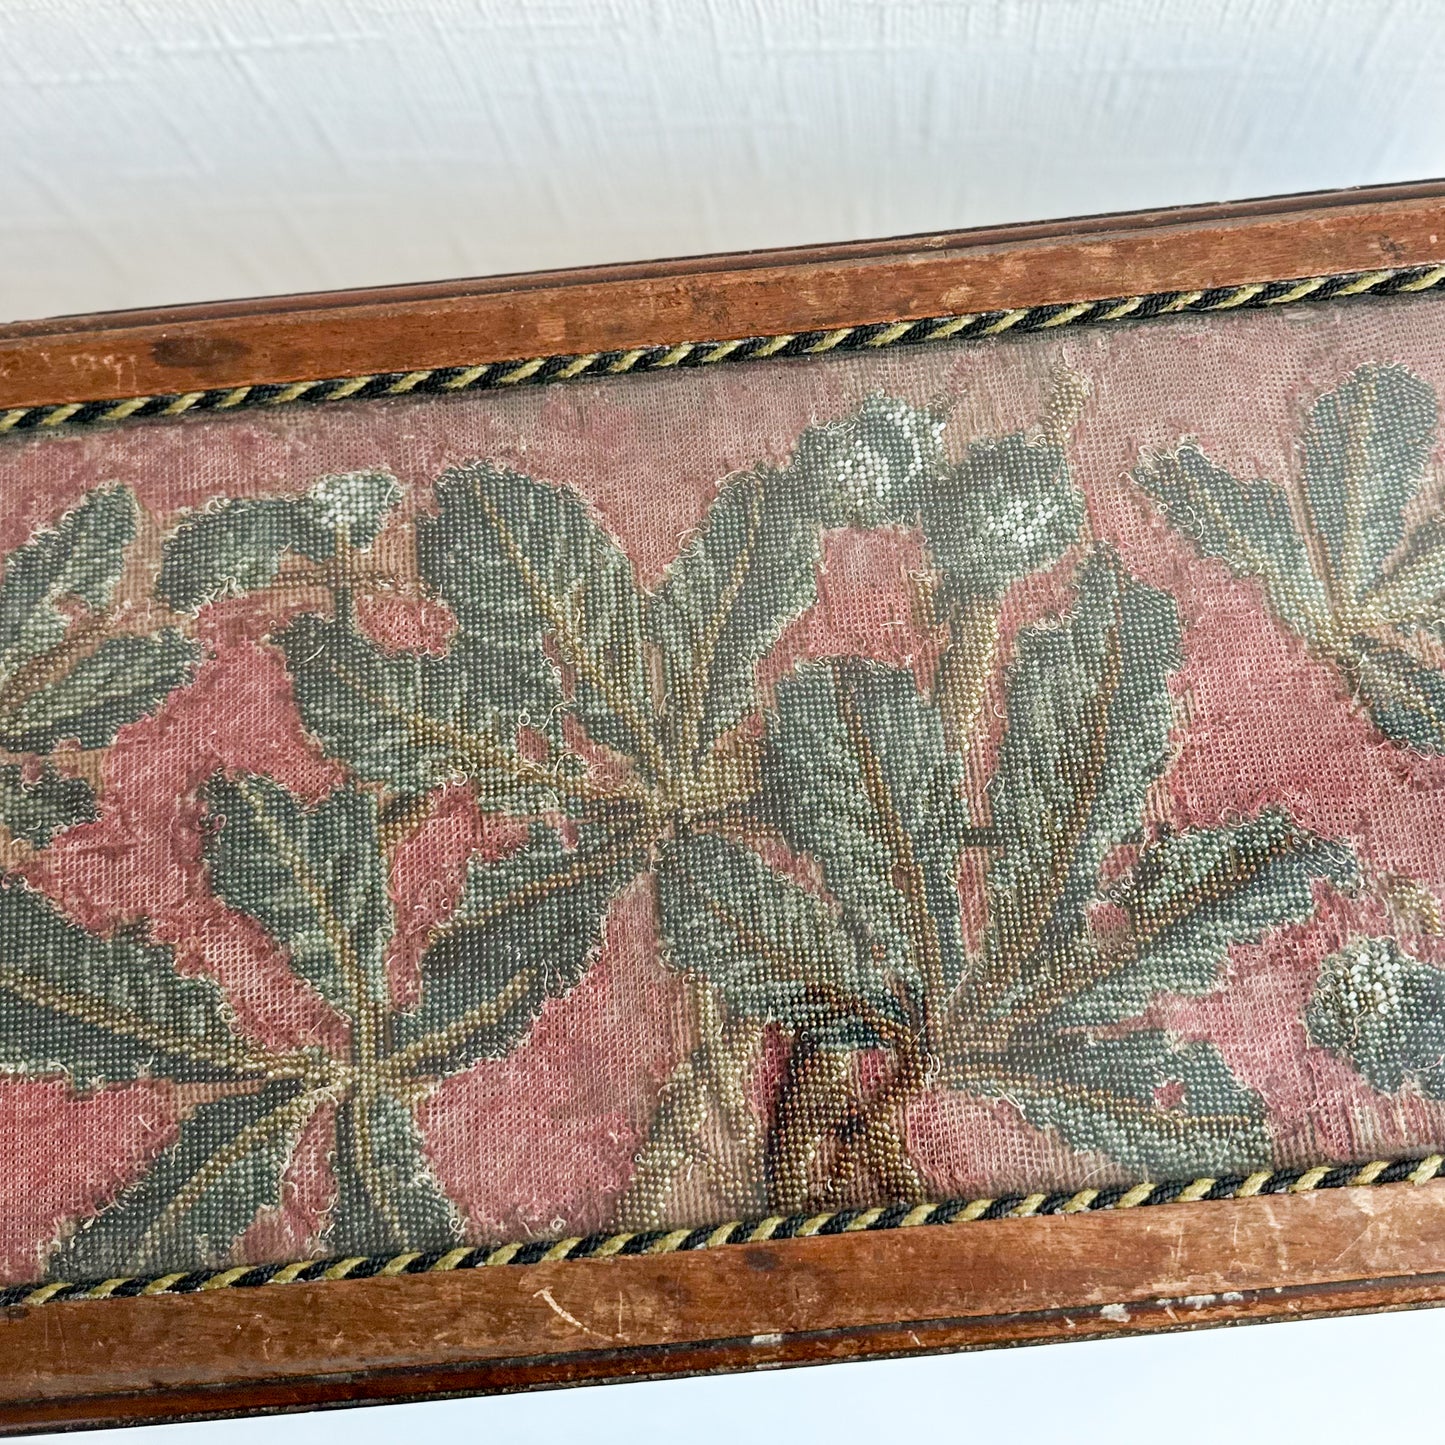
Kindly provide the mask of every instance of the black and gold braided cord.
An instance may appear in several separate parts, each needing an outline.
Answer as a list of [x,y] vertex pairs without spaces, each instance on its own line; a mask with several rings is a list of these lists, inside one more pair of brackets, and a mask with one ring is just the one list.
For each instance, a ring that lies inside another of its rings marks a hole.
[[0,435],[38,432],[139,419],[170,418],[197,413],[402,396],[490,390],[580,378],[618,376],[770,358],[800,357],[945,341],[959,341],[1162,316],[1268,308],[1308,301],[1401,294],[1445,289],[1445,265],[1432,264],[1188,291],[1179,291],[1014,309],[717,341],[689,341],[638,348],[285,383],[274,383],[96,401],[18,407],[0,412]]
[[1404,1183],[1425,1184],[1442,1173],[1445,1155],[1434,1153],[1409,1159],[1215,1177],[1053,1193],[1038,1193],[750,1219],[699,1228],[616,1233],[371,1257],[356,1256],[102,1280],[18,1285],[0,1289],[0,1307],[32,1306],[55,1302],[204,1292],[218,1289],[434,1273],[571,1260],[596,1260],[697,1251],[732,1245],[998,1219],[1071,1214],[1205,1200],[1241,1199],[1258,1195],[1311,1192],[1323,1189]]
[[[776,357],[800,357],[950,340],[959,341],[1151,317],[1273,307],[1300,302],[1445,290],[1445,265],[1425,265],[1193,291],[1164,293],[795,333],[409,371],[0,410],[0,435],[50,432],[80,426],[284,405],[495,389],[588,377],[616,376]],[[1402,1182],[1424,1184],[1442,1172],[1445,1156],[1434,1153],[1411,1159],[1124,1186],[761,1218],[693,1229],[620,1233],[371,1257],[355,1256],[90,1281],[34,1283],[0,1288],[0,1307],[437,1272],[506,1265],[689,1252],[727,1245],[1003,1218],[1021,1218]]]

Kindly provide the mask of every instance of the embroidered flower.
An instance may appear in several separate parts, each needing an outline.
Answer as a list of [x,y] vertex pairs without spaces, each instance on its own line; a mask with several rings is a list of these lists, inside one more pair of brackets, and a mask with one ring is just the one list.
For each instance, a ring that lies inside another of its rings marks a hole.
[[354,533],[361,531],[363,536],[353,536],[352,540],[365,546],[374,536],[380,521],[396,503],[400,490],[396,480],[387,473],[374,471],[341,474],[324,477],[309,492],[307,499],[315,520],[330,531]]
[[810,474],[826,479],[839,507],[837,521],[873,525],[900,519],[916,509],[922,492],[944,465],[942,446],[943,419],[897,398],[877,393],[868,397],[854,415],[841,422],[810,429],[799,440],[798,461]]
[[1390,1094],[1411,1083],[1430,1098],[1445,1098],[1445,969],[1404,952],[1391,937],[1355,938],[1325,961],[1305,1020],[1310,1040],[1347,1061],[1374,1087]]
[[1328,972],[1325,979],[1335,1005],[1342,1017],[1357,1018],[1371,1014],[1387,1017],[1400,1012],[1400,986],[1403,972],[1398,952],[1391,940],[1380,938],[1355,939],[1327,962]]

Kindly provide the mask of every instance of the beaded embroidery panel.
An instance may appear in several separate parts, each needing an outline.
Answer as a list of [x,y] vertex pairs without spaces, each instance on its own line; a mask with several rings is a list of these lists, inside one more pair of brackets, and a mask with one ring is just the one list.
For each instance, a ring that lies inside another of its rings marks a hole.
[[0,1278],[88,1279],[716,1223],[741,1218],[1419,1156],[1445,1138],[1445,546],[1438,397],[1445,382],[1445,299],[1425,296],[1238,314],[442,398],[402,398],[11,437],[0,448],[0,1151]]

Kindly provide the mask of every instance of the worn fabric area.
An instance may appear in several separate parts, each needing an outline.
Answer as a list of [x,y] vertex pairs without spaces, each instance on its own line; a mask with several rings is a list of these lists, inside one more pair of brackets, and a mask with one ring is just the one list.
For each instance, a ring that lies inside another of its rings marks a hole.
[[1123,1185],[1419,1155],[1445,1141],[1445,525],[1439,398],[1445,383],[1445,299],[1420,297],[1115,325],[1097,330],[445,398],[406,398],[12,438],[0,446],[0,1280],[83,1279],[719,1223],[740,1217]]

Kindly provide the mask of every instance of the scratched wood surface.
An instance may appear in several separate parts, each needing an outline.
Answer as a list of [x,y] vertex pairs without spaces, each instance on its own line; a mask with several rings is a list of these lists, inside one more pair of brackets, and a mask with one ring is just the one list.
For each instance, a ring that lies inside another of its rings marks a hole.
[[[0,1430],[19,1431],[764,1366],[1432,1304],[1445,1300],[1445,1182],[1156,1207],[1119,1213],[990,1222],[729,1248],[705,1253],[11,1309],[0,1320]],[[762,333],[1445,260],[1445,183],[1423,185],[806,250],[20,324],[0,330],[0,407],[477,362],[538,354]]]
[[0,1423],[11,1430],[534,1387],[538,1385],[769,1366],[1395,1307],[1445,1302],[1445,1181],[1048,1218],[995,1221],[724,1248],[709,1253],[495,1268],[438,1276],[362,1280],[11,1309],[0,1325]]
[[804,249],[74,318],[0,326],[0,408],[329,377],[812,329],[1424,263],[1445,255],[1445,181],[1413,185]]

